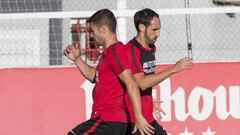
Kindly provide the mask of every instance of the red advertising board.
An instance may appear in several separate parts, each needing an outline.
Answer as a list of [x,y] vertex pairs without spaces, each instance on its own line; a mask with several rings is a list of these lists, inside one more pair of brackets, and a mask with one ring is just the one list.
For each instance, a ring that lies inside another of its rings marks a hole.
[[[90,116],[92,102],[91,95],[92,88],[94,84],[92,84],[84,79],[75,67],[70,67],[66,68],[37,68],[15,69],[0,69],[0,134],[39,135],[57,135],[64,134],[78,124],[86,120]],[[153,98],[162,100],[161,106],[165,110],[166,114],[159,123],[167,130],[170,135],[240,135],[240,63],[199,63],[194,65],[193,69],[176,74],[154,87],[153,94]],[[170,65],[157,65],[157,71],[160,71]]]

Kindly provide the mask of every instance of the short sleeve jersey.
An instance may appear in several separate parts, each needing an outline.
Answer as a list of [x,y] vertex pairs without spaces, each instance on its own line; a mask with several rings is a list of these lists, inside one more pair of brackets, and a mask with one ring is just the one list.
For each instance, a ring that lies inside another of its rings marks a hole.
[[124,97],[126,89],[125,86],[118,77],[124,70],[129,69],[128,60],[126,52],[125,47],[121,42],[119,42],[110,46],[106,49],[103,52],[99,60],[99,62],[97,68],[96,79],[96,83],[94,87],[92,95],[93,99],[93,104],[91,118],[95,118],[100,116],[102,120],[106,121],[117,122],[127,122],[126,109],[124,101]]
[[[146,74],[144,75],[154,74],[155,70],[155,51],[156,49],[154,45],[150,48],[149,49],[145,48],[134,38],[135,39],[133,39],[127,43],[126,48],[127,46],[127,52],[129,60],[130,69],[132,70],[133,74],[142,73]],[[144,91],[140,90],[141,98],[142,109],[142,113],[144,117],[148,122],[152,122],[154,121],[153,114],[153,103],[152,92],[152,88],[149,88]],[[126,93],[125,99],[127,107],[131,122],[134,123],[135,121],[134,113],[130,98],[129,99],[129,95]]]

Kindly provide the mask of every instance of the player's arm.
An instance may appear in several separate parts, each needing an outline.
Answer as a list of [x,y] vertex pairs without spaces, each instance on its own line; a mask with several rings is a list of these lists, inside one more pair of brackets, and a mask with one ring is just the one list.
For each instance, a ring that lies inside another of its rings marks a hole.
[[132,103],[133,109],[134,109],[134,113],[136,121],[135,125],[143,135],[145,133],[148,134],[153,134],[154,132],[154,128],[150,125],[148,123],[144,118],[142,115],[141,106],[141,98],[138,86],[134,79],[132,74],[130,70],[128,69],[120,73],[119,77],[123,83],[124,82],[127,88],[127,91],[129,96]]
[[92,82],[95,82],[96,70],[96,69],[90,66],[83,61],[81,57],[77,57],[74,61],[74,62],[83,76],[87,79]]
[[146,90],[148,88],[152,87],[161,82],[172,75],[173,74],[180,72],[184,70],[191,69],[192,67],[192,63],[189,58],[184,58],[180,60],[176,63],[176,64],[166,69],[161,72],[150,75],[145,75],[143,72],[134,74],[134,78],[135,78],[138,85],[142,90]]
[[130,69],[129,68],[129,64],[128,57],[126,57],[127,53],[124,45],[120,45],[116,46],[113,46],[112,48],[112,52],[107,54],[106,54],[109,62],[114,73],[115,72],[116,73],[122,82],[126,85],[127,91],[129,95],[134,111],[135,119],[136,117],[135,127],[139,129],[139,130],[143,135],[145,134],[150,135],[152,134],[154,129],[145,119],[142,115],[141,106],[141,102],[140,91],[136,82],[134,79],[134,78]]
[[76,65],[83,76],[90,81],[93,82],[95,81],[96,69],[90,66],[84,62],[80,56],[80,52],[79,48],[80,48],[78,44],[74,45],[69,45],[64,51],[65,56],[74,62],[75,64]]
[[129,94],[132,104],[134,109],[135,117],[141,117],[142,112],[141,111],[141,99],[138,86],[136,82],[135,82],[130,70],[128,69],[126,70],[124,70],[119,76],[119,77],[121,80],[126,85],[128,94]]

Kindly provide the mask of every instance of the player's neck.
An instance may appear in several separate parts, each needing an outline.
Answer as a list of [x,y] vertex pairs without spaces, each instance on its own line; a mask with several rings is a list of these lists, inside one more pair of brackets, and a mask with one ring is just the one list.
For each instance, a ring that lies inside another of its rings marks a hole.
[[117,38],[116,34],[110,34],[112,35],[106,36],[105,45],[104,44],[105,49],[114,44],[115,43],[119,42]]
[[136,40],[145,48],[149,48],[149,44],[146,43],[146,41],[142,35],[138,34],[136,37]]

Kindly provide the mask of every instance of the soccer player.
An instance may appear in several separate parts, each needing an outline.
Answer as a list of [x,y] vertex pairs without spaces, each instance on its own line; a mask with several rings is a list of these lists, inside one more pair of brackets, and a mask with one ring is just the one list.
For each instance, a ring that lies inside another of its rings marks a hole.
[[[131,68],[135,79],[138,85],[141,90],[141,95],[142,113],[145,119],[155,128],[154,135],[167,135],[166,131],[160,126],[153,116],[153,108],[152,87],[159,83],[173,74],[192,68],[192,64],[189,58],[184,58],[179,60],[176,64],[161,72],[155,74],[155,54],[156,48],[154,44],[157,39],[160,35],[160,31],[161,25],[159,15],[154,11],[150,9],[146,8],[135,13],[134,17],[134,21],[135,27],[137,31],[137,36],[128,42],[126,46],[128,51],[128,55]],[[130,100],[129,96],[126,94],[125,98],[128,109],[130,115],[130,119],[133,126],[135,122],[136,122]],[[143,132],[138,130],[132,126],[131,130],[133,135],[143,134]],[[159,117],[159,115],[156,116]]]
[[126,107],[124,101],[124,97],[126,89],[130,97],[131,103],[133,104],[134,112],[134,116],[136,120],[137,125],[136,126],[139,130],[148,134],[153,133],[154,128],[146,121],[142,115],[141,110],[141,101],[139,89],[137,84],[134,79],[128,64],[128,60],[124,45],[118,41],[116,34],[116,21],[115,17],[111,11],[107,9],[103,9],[98,11],[89,18],[88,21],[89,22],[96,42],[104,47],[104,50],[99,60],[99,62],[96,68],[91,67],[83,61],[79,54],[79,46],[70,45],[64,50],[64,54],[71,60],[75,63],[82,75],[91,82],[96,83],[93,90],[93,104],[91,117],[88,121],[84,122],[77,126],[68,133],[68,135],[86,135],[90,134],[95,135],[125,135],[128,127],[127,120]]

